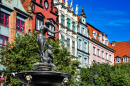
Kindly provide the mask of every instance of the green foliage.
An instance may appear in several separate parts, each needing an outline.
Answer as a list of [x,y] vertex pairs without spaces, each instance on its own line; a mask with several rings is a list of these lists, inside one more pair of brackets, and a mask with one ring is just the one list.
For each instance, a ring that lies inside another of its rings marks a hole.
[[[0,64],[3,64],[6,68],[7,69],[3,70],[5,76],[6,74],[7,78],[6,86],[22,86],[22,83],[20,81],[13,77],[11,73],[14,72],[31,71],[33,70],[33,66],[32,68],[33,63],[39,62],[40,57],[39,56],[40,51],[37,44],[37,38],[38,34],[35,32],[34,31],[34,35],[31,36],[27,34],[22,35],[18,35],[17,39],[16,37],[15,39],[15,43],[8,44],[8,50],[2,49],[1,55],[3,59],[5,56],[6,59],[1,60],[3,61]],[[53,48],[52,50],[55,56],[54,57],[54,63],[57,67],[56,69],[57,71],[67,73],[72,75],[73,76],[71,77],[76,76],[76,70],[79,64],[79,62],[77,61],[73,61],[72,58],[74,58],[70,56],[70,54],[64,46],[65,45],[59,45],[62,43],[58,40],[54,41],[46,39],[51,44]],[[69,84],[69,86],[74,82],[72,81],[70,81]]]
[[[87,86],[92,85],[92,70],[93,72],[93,85],[96,86],[130,86],[130,71],[129,73],[130,69],[130,63],[127,63],[119,65],[110,66],[110,65],[106,63],[100,64],[95,63],[94,65],[89,68],[85,69],[86,68],[82,68],[80,73],[81,77],[81,81],[82,81],[80,85],[83,86]],[[95,76],[96,72],[98,75],[98,77]]]

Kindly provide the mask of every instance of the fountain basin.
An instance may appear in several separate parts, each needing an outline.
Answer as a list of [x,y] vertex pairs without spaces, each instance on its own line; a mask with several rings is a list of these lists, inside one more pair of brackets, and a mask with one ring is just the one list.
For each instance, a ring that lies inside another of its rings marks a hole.
[[[17,79],[18,78],[22,83],[27,84],[29,84],[31,86],[60,86],[62,83],[64,79],[64,78],[71,79],[71,75],[65,73],[50,71],[28,71],[26,72],[20,72],[15,75]],[[30,80],[27,80],[27,76],[30,76],[31,77]]]

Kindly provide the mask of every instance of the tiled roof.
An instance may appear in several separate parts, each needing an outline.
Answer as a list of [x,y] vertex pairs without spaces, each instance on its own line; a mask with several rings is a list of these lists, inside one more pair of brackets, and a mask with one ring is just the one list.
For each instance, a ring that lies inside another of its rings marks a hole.
[[115,42],[115,46],[111,47],[115,50],[116,50],[116,51],[114,55],[114,57],[118,56],[123,57],[125,55],[129,56],[130,58],[130,41],[126,41],[124,42]]
[[65,4],[65,2],[66,1],[62,0],[62,3]]
[[[23,4],[24,9],[27,11],[28,9],[29,2],[32,0],[25,0]],[[22,1],[23,0],[21,0],[21,1]]]
[[79,21],[80,16],[79,15],[77,20]]
[[[87,23],[87,28],[89,31],[89,36],[94,39],[95,39],[93,35],[93,31],[97,31],[95,32],[97,33],[96,40],[99,41],[98,36],[100,33],[104,33],[102,32],[91,25],[92,24]],[[108,45],[111,49],[112,47],[112,46],[110,42],[108,42]],[[107,38],[107,36],[104,37]]]

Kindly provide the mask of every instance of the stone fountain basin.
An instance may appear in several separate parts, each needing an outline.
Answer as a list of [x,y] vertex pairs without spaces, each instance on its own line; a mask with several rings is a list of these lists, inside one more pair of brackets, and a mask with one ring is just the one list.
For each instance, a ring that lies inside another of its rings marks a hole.
[[[66,78],[71,79],[71,75],[64,73],[59,72],[47,71],[29,71],[25,72],[20,72],[15,75],[17,79],[18,78],[21,82],[22,80],[22,83],[27,84],[29,84],[31,86],[60,86],[62,83],[64,78]],[[33,78],[29,81],[26,80],[26,76],[28,76],[29,75]]]

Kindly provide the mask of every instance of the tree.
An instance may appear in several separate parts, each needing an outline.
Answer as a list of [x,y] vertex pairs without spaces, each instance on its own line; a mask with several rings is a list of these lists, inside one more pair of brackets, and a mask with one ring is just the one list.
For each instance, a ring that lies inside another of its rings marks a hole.
[[[8,44],[7,50],[3,49],[2,48],[1,57],[4,58],[4,57],[7,59],[3,59],[1,63],[0,64],[3,64],[6,68],[7,69],[3,70],[4,74],[5,76],[6,74],[7,78],[6,86],[22,86],[22,83],[20,81],[13,77],[11,73],[14,72],[15,72],[32,71],[33,69],[32,64],[40,61],[39,58],[40,58],[39,55],[40,51],[37,44],[36,39],[37,41],[38,32],[37,34],[34,30],[34,35],[31,36],[27,34],[22,35],[18,35],[17,39],[16,37],[15,39],[15,43]],[[67,73],[72,75],[73,76],[74,76],[77,68],[79,64],[79,62],[78,61],[74,61],[70,60],[74,57],[70,57],[70,54],[64,46],[65,45],[60,45],[60,41],[58,40],[54,41],[50,40],[46,40],[52,45],[53,49],[53,52],[55,56],[54,57],[54,63],[57,67],[56,71]],[[69,83],[72,84],[72,82]]]
[[[81,82],[82,80],[81,86],[87,86],[92,85],[92,71],[93,69],[93,85],[96,86],[130,86],[130,81],[129,83],[130,77],[130,71],[129,73],[130,67],[130,63],[120,64],[122,65],[116,65],[112,66],[107,63],[100,64],[94,63],[92,67],[91,65],[91,67],[86,69],[84,68],[81,69]],[[97,71],[98,77],[96,77],[94,76],[96,73]]]

